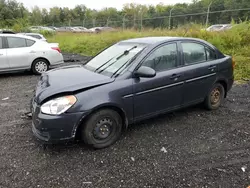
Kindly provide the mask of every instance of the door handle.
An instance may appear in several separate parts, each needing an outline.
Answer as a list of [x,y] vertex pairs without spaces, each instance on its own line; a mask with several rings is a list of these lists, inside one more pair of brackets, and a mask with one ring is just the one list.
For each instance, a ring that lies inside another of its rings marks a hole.
[[215,69],[217,67],[215,66],[209,66],[208,69],[211,70]]
[[29,52],[31,53],[36,53],[36,52],[32,50],[32,51]]
[[169,78],[172,79],[177,79],[182,75],[178,74],[174,74]]
[[0,54],[1,57],[3,54]]

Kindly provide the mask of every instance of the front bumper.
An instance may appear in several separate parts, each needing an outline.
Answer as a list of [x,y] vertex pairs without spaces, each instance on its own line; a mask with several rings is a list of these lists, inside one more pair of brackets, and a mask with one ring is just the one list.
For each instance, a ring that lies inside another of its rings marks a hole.
[[32,112],[32,130],[35,137],[39,140],[48,143],[53,143],[64,142],[74,140],[78,126],[80,123],[82,118],[84,118],[84,113],[71,113],[67,114],[67,113],[56,116],[52,115],[48,115],[41,113],[40,108],[41,107],[37,106],[33,101]]

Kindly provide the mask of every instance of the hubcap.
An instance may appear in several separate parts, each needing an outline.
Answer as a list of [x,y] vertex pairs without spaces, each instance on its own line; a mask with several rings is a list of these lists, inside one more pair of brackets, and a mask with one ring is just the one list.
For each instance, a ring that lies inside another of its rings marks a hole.
[[46,63],[42,61],[40,61],[36,63],[35,68],[38,73],[42,73],[47,71],[48,67]]
[[212,104],[216,104],[220,101],[221,93],[219,89],[217,88],[216,88],[212,91],[211,96],[211,102]]
[[108,138],[111,134],[113,130],[113,122],[112,120],[108,118],[105,118],[97,122],[95,127],[93,131],[93,134],[96,139],[101,140]]

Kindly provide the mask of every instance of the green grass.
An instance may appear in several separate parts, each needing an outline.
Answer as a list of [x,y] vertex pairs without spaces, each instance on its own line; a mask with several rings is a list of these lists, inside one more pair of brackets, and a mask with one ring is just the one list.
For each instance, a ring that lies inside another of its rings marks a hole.
[[250,77],[250,33],[249,31],[250,27],[250,23],[243,23],[226,32],[208,32],[201,30],[200,26],[184,27],[174,30],[168,30],[160,29],[152,30],[148,29],[141,32],[130,30],[114,32],[109,32],[97,34],[70,33],[59,33],[55,35],[49,35],[47,39],[51,42],[59,42],[61,50],[65,52],[78,53],[83,55],[92,56],[96,54],[100,51],[109,46],[121,40],[132,38],[140,37],[153,36],[180,36],[200,38],[206,40],[214,45],[224,53],[232,56],[235,58],[236,62],[235,76],[236,80],[249,79]]

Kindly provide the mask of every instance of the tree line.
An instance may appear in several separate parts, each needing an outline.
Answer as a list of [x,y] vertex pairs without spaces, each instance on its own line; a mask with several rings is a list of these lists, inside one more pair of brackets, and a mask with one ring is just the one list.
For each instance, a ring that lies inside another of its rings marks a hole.
[[[116,8],[105,8],[101,10],[90,9],[84,5],[77,5],[71,9],[67,7],[53,7],[49,9],[41,8],[37,6],[33,7],[30,11],[21,3],[14,0],[0,0],[0,27],[12,27],[18,24],[24,27],[28,25],[60,26],[82,26],[87,27],[102,26],[125,27],[136,27],[140,25],[144,27],[156,28],[157,27],[177,26],[189,23],[205,24],[207,19],[207,11],[210,11],[208,22],[209,24],[228,23],[233,19],[237,22],[246,20],[250,15],[250,0],[193,0],[192,3],[180,3],[173,5],[169,5],[159,4],[155,6],[149,6],[137,4],[125,4],[121,10],[117,10]],[[172,19],[168,19],[171,12]],[[230,11],[223,11],[225,10],[232,10]]]

